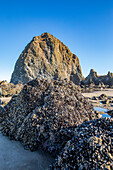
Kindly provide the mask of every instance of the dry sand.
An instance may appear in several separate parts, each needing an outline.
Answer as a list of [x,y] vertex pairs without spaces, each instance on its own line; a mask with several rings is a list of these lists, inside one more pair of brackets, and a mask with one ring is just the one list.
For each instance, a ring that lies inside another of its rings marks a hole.
[[96,91],[89,93],[82,93],[84,97],[92,98],[93,96],[97,97],[101,95],[101,94],[105,94],[109,97],[113,97],[113,89],[105,89],[101,91]]
[[88,98],[88,99],[93,106],[96,107],[103,107],[109,110],[113,110],[113,104],[111,105],[103,105],[102,102],[101,104],[99,99],[95,100],[92,100],[92,98],[93,96],[98,97],[102,94],[105,94],[109,97],[113,97],[113,89],[105,89],[101,91],[96,91],[88,93],[82,93],[84,97]]

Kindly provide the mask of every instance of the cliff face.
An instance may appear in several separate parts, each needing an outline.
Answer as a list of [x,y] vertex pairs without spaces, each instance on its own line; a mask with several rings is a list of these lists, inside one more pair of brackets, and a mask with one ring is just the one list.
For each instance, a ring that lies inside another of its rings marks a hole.
[[50,78],[55,79],[59,78],[60,79],[65,79],[73,81],[75,84],[79,84],[80,82],[83,78],[79,61],[78,57],[74,54],[70,52],[69,48],[66,46],[59,40],[50,34],[48,33],[43,33],[42,35],[34,37],[32,41],[26,46],[24,50],[19,57],[15,65],[14,71],[11,78],[11,83],[17,84],[20,83],[26,83],[32,80],[38,76],[43,75]]
[[97,72],[92,69],[91,68],[89,75],[86,77],[84,81],[82,81],[82,83],[87,84],[95,83],[93,84],[98,85],[101,83],[105,85],[107,85],[112,86],[113,84],[113,73],[109,72],[108,73],[107,75],[103,75],[101,76],[97,75]]

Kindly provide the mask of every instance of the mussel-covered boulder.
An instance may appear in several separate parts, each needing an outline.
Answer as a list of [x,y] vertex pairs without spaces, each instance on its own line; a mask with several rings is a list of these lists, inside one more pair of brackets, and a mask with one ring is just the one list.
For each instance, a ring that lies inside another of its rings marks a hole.
[[74,137],[70,140],[67,143],[60,154],[57,157],[55,162],[50,167],[50,169],[59,169],[63,170],[68,169],[73,169],[88,170],[92,169],[97,170],[106,169],[112,170],[113,166],[113,119],[105,118],[100,118],[102,119],[97,119],[89,121],[90,122],[85,122],[77,127],[74,132]]
[[2,130],[3,134],[8,135],[12,139],[16,139],[21,141],[24,145],[32,150],[36,150],[38,146],[42,146],[46,150],[50,152],[55,153],[59,152],[66,142],[72,138],[73,134],[73,129],[83,122],[87,120],[91,120],[96,118],[93,108],[91,104],[89,104],[88,100],[82,96],[82,95],[78,90],[77,86],[72,82],[68,82],[65,80],[52,80],[37,78],[24,86],[22,91],[18,95],[13,97],[9,103],[4,107],[4,120],[2,123]]
[[0,123],[2,121],[3,115],[3,107],[0,106]]

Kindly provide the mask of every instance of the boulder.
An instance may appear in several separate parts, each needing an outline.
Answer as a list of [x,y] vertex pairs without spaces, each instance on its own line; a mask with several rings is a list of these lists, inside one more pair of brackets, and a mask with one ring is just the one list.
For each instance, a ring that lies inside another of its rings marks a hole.
[[106,94],[101,94],[99,97],[100,100],[107,99],[108,98]]
[[82,96],[82,94],[78,91],[78,87],[73,83],[66,80],[49,80],[45,78],[37,78],[24,86],[22,90],[17,96],[13,97],[10,101],[4,108],[3,114],[2,131],[4,135],[8,135],[12,139],[21,140],[25,147],[27,147],[32,150],[36,150],[40,145],[44,149],[52,153],[58,153],[65,144],[73,135],[73,129],[83,122],[89,120],[95,119],[97,117],[94,111],[93,107],[86,98]]
[[111,100],[107,99],[102,101],[101,100],[102,104],[106,104],[106,105],[110,103],[110,101]]
[[109,114],[112,118],[113,116],[113,110],[110,110],[106,112]]
[[68,141],[63,149],[57,157],[55,162],[50,166],[50,170],[55,169],[77,169],[81,170],[90,169],[99,169],[97,170],[103,169],[107,169],[112,170],[113,166],[113,143],[112,145],[113,139],[113,119],[105,118],[99,118],[101,119],[92,120],[88,122],[85,122],[77,127],[74,132],[74,137],[72,137],[72,139]]
[[97,100],[97,97],[93,96],[92,99],[93,100]]
[[2,122],[3,116],[3,109],[4,111],[3,107],[0,106],[0,124]]

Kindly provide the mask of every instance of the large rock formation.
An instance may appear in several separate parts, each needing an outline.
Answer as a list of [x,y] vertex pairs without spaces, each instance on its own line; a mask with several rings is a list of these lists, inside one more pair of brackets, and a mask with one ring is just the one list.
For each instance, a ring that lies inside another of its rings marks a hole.
[[78,87],[71,82],[64,80],[60,81],[56,80],[51,80],[38,78],[34,80],[25,85],[23,89],[18,95],[13,97],[9,103],[5,106],[2,112],[3,118],[2,126],[2,130],[3,134],[8,135],[12,139],[21,140],[25,146],[29,147],[32,150],[37,149],[38,146],[42,146],[42,147],[50,152],[56,153],[60,151],[65,144],[73,135],[73,129],[84,121],[89,120],[96,118],[94,111],[92,106],[87,99],[83,97],[81,93],[78,91]]
[[109,72],[108,73],[107,75],[103,75],[101,76],[97,75],[97,72],[93,69],[91,69],[89,75],[85,78],[86,79],[82,81],[82,84],[88,84],[88,85],[92,84],[99,85],[99,84],[112,86],[113,84],[113,73]]
[[26,83],[32,80],[38,76],[39,75],[44,75],[51,78],[56,79],[58,78],[63,79],[67,78],[67,80],[72,80],[75,84],[79,84],[80,82],[83,78],[79,61],[78,57],[74,54],[70,52],[69,48],[66,46],[59,40],[50,34],[48,33],[44,33],[40,36],[38,36],[34,37],[32,41],[27,45],[22,53],[18,59],[15,66],[14,71],[11,78],[11,83],[17,84],[20,83]]

